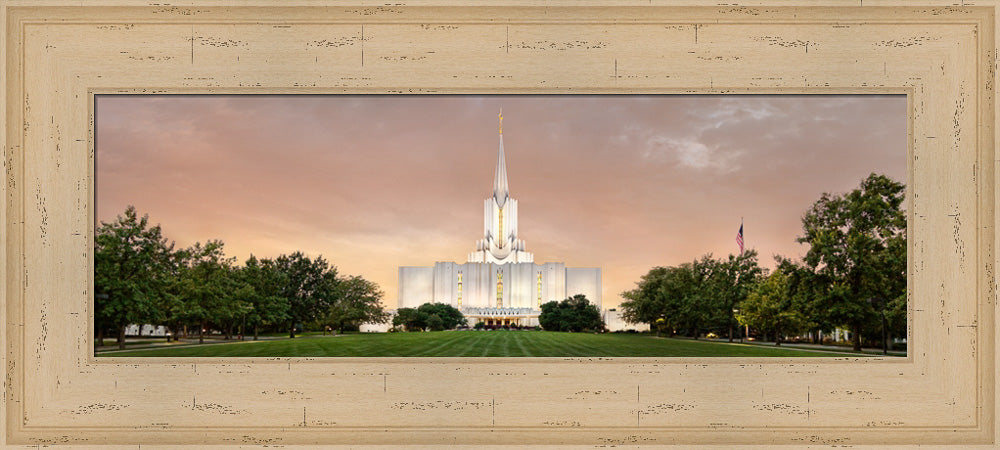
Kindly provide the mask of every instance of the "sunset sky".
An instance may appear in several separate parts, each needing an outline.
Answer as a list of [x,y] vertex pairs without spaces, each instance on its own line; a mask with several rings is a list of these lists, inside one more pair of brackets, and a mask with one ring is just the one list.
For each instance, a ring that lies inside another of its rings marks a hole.
[[360,275],[381,285],[387,308],[397,307],[397,266],[431,266],[437,261],[464,262],[483,232],[483,200],[491,194],[498,144],[497,113],[502,104],[504,142],[511,197],[519,201],[519,236],[538,262],[565,262],[568,267],[602,267],[605,308],[617,306],[624,292],[652,267],[681,264],[710,252],[718,258],[739,251],[734,238],[743,217],[746,246],[760,251],[762,265],[773,267],[773,255],[801,256],[807,248],[796,243],[803,213],[824,192],[844,193],[873,171],[905,182],[906,106],[905,96],[98,96],[97,101],[97,221],[111,221],[130,204],[162,226],[164,235],[181,247],[210,239],[223,239],[227,253],[242,263],[248,256],[271,257],[300,250],[311,256],[323,255],[343,274]]

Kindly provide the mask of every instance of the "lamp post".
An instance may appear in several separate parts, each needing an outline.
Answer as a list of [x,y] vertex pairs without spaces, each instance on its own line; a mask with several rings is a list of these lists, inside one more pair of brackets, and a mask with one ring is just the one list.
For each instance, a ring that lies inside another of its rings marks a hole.
[[[743,331],[740,327],[736,327],[739,334],[739,342],[743,344]],[[737,308],[733,308],[732,310],[734,317],[739,314],[739,309]]]

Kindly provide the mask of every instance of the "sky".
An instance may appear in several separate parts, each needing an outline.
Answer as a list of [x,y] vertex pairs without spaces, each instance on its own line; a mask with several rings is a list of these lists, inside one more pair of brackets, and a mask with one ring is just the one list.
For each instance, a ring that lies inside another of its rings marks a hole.
[[483,200],[491,195],[499,141],[497,112],[503,107],[503,134],[510,193],[519,203],[519,236],[538,262],[564,262],[569,267],[602,267],[603,307],[610,308],[652,267],[678,265],[708,254],[718,257],[740,252],[734,239],[743,220],[746,249],[757,249],[762,266],[774,267],[774,255],[801,257],[808,248],[794,241],[802,233],[801,216],[824,193],[847,193],[872,171],[905,182],[907,117],[905,96],[665,96],[389,96],[179,96],[100,95],[96,101],[96,221],[110,222],[132,204],[180,248],[211,239],[224,240],[226,253],[241,264],[248,256],[273,257],[298,251],[327,259],[341,274],[358,275],[377,283],[385,293],[384,306],[396,308],[398,266],[431,266],[438,261],[464,262],[483,232]]

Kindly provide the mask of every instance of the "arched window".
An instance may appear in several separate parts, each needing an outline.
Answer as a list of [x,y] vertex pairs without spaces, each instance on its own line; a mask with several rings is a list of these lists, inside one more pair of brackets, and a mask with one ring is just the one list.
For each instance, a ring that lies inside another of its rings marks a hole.
[[540,308],[542,301],[542,273],[538,271],[537,278],[537,303],[539,308]]
[[503,289],[502,276],[502,272],[498,272],[497,285],[497,308],[502,308],[502,299]]

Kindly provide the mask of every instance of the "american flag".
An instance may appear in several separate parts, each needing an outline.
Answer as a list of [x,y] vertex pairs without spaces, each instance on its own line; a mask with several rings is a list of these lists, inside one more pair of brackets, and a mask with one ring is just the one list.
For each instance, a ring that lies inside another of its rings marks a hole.
[[743,228],[743,224],[741,220],[741,225],[738,232],[736,236],[736,241],[738,245],[740,250],[740,254],[744,253],[744,247]]

